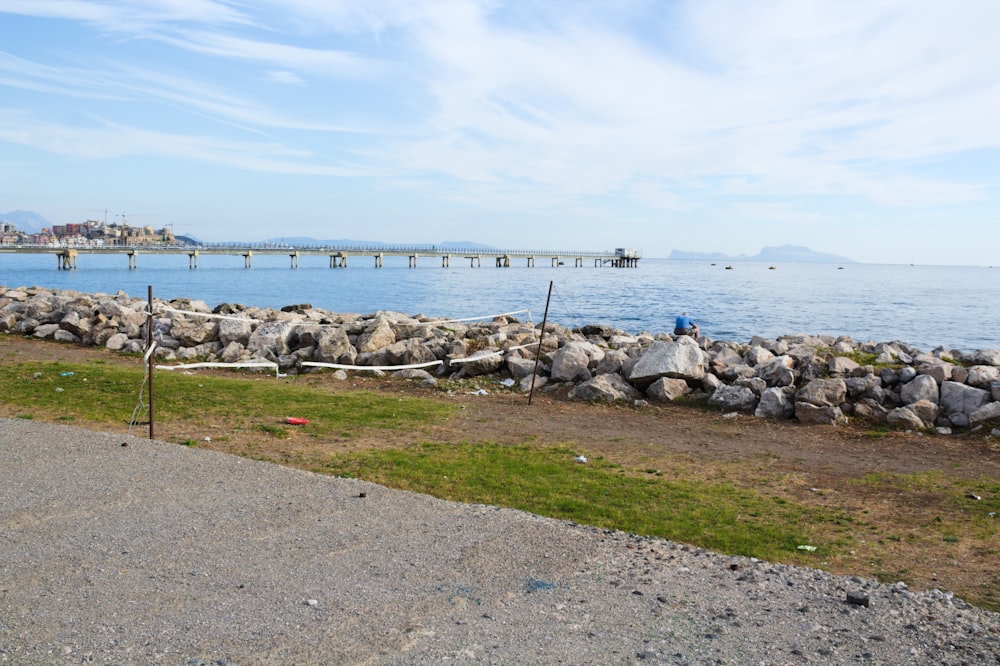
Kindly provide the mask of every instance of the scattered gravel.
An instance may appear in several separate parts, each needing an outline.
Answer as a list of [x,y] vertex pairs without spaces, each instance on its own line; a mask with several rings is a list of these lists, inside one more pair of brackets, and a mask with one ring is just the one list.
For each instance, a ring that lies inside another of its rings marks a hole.
[[601,530],[494,507],[453,503],[355,480],[330,478],[206,450],[29,421],[0,419],[0,664],[180,664],[186,666],[261,664],[375,663],[760,664],[1000,664],[1000,617],[940,591],[914,592],[905,587],[710,552],[666,541]]

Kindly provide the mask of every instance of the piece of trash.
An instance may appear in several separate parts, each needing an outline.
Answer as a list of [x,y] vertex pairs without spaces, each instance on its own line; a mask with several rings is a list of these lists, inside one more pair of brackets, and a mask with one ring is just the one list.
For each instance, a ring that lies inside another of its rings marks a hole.
[[308,419],[299,417],[287,417],[285,421],[287,424],[296,425],[305,425],[309,423]]
[[43,376],[43,373],[41,372],[35,372],[33,375],[33,377],[37,379]]
[[60,387],[56,387],[55,390],[57,392],[63,392],[64,390],[64,389]]
[[509,388],[514,386],[516,381],[510,378],[507,378],[499,382],[502,386]]
[[67,377],[74,376],[75,373],[72,371],[68,371],[60,373],[60,377]]
[[470,393],[472,395],[489,395],[489,393],[484,389],[479,389]]
[[813,552],[817,550],[817,546],[807,545],[801,545],[797,546],[798,551],[799,550],[807,551],[809,552]]
[[211,438],[209,436],[205,436],[204,439],[205,442],[211,442]]
[[986,515],[988,515],[988,517],[993,518],[997,516],[996,512],[990,512]]
[[973,499],[978,501],[982,499],[979,495],[970,492],[967,495],[968,498]]
[[365,492],[360,492],[358,496],[360,498],[365,498],[367,497],[367,493]]
[[314,599],[306,599],[304,603],[309,606],[313,607],[318,606],[319,602],[318,600]]
[[722,415],[722,418],[730,419],[734,419],[739,417],[741,415],[737,412],[730,412]]
[[584,463],[588,462],[586,457],[582,455],[577,455],[574,460],[579,463]]

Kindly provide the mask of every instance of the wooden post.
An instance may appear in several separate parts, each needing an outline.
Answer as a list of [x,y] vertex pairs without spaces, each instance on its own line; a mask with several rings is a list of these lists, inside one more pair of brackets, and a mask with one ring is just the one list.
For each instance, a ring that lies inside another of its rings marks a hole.
[[[149,353],[147,361],[148,379],[149,421],[149,439],[154,439],[154,406],[153,383],[153,371],[154,367],[153,354]],[[148,284],[148,309],[147,332],[147,350],[152,352],[153,336],[153,303],[152,286]]]
[[530,406],[532,401],[536,376],[542,350],[542,345],[544,337],[553,283],[551,280],[550,282],[543,319],[536,356],[529,395],[528,404]]

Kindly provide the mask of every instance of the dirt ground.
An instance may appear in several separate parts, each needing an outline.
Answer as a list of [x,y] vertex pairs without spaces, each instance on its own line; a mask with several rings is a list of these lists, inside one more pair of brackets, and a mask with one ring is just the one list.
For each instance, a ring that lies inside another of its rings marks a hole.
[[[354,388],[434,397],[460,404],[456,416],[420,432],[393,434],[390,442],[383,431],[355,437],[343,445],[351,449],[404,445],[430,439],[441,442],[478,441],[567,447],[587,457],[602,457],[637,472],[653,469],[690,478],[727,482],[770,495],[782,495],[811,506],[824,506],[847,511],[860,522],[849,553],[814,565],[831,571],[905,582],[912,587],[950,589],[968,600],[1000,610],[1000,540],[995,527],[985,529],[972,519],[978,507],[971,487],[1000,496],[1000,438],[988,436],[989,431],[949,436],[874,430],[870,425],[804,426],[791,422],[772,422],[744,415],[734,417],[681,405],[653,405],[641,408],[590,404],[567,400],[561,392],[537,391],[529,407],[526,395],[495,391],[483,396],[461,388],[446,393],[438,389],[420,388],[408,380],[357,377],[344,381],[325,374],[308,376],[308,381],[329,384],[340,391]],[[99,350],[0,335],[0,362],[53,359],[82,362],[99,355],[109,361],[139,365],[140,360]],[[923,475],[941,481],[908,486],[860,484],[858,479],[872,473]],[[942,516],[967,526],[953,538],[943,538],[934,525]],[[158,425],[157,438],[182,442],[180,433]],[[269,446],[267,436],[242,433],[239,437],[258,437],[257,448]]]

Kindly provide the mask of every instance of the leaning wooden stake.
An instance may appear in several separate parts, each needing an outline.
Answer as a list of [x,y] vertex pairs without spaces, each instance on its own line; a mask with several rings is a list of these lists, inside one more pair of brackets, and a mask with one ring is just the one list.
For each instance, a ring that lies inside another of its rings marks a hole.
[[148,309],[147,332],[147,361],[149,413],[149,439],[154,439],[153,378],[153,370],[154,366],[153,359],[153,304],[152,285],[148,285]]
[[536,356],[529,394],[528,405],[531,405],[538,367],[542,350],[542,344],[544,337],[553,283],[551,280],[550,282],[543,319]]

